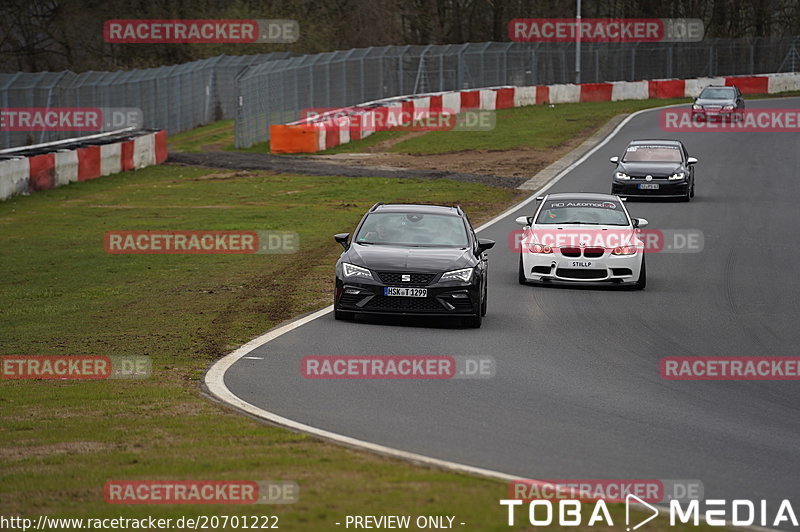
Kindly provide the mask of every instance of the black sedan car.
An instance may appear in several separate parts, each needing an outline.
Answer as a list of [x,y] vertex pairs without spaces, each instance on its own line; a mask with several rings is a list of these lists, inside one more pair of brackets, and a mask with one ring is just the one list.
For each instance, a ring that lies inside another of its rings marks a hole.
[[461,316],[471,327],[480,327],[487,308],[487,285],[488,261],[485,252],[494,246],[494,241],[477,238],[467,217],[459,207],[378,203],[367,212],[358,225],[351,240],[349,233],[336,234],[334,238],[345,248],[336,265],[334,313],[336,319],[351,319],[358,313],[427,316]]
[[737,120],[741,118],[745,110],[745,104],[741,93],[736,86],[715,86],[711,85],[704,88],[696,99],[692,107],[692,118],[703,120],[717,119],[728,120]]
[[689,156],[685,146],[678,140],[635,140],[628,145],[622,155],[611,157],[610,161],[617,166],[612,175],[612,194],[624,197],[651,197],[678,198],[688,202],[694,195],[695,185],[694,166],[699,160]]

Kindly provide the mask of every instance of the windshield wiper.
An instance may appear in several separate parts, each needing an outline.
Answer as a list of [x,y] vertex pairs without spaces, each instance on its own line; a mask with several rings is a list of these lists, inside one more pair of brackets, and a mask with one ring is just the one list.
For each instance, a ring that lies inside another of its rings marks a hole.
[[574,221],[571,221],[567,222],[562,222],[555,225],[572,225],[576,224],[589,225],[602,225],[601,223],[597,222],[588,222]]

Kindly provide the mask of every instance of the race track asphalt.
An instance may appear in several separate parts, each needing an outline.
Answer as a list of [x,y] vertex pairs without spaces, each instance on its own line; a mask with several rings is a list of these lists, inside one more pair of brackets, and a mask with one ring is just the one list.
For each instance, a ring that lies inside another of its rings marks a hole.
[[[330,312],[258,348],[232,366],[225,375],[225,385],[242,400],[289,419],[340,434],[410,452],[530,478],[547,479],[625,478],[698,479],[704,483],[706,497],[778,500],[800,496],[800,383],[769,381],[666,381],[659,376],[659,360],[664,356],[797,355],[800,342],[800,242],[797,232],[800,209],[800,134],[771,132],[733,133],[665,133],[660,129],[657,109],[634,116],[610,142],[557,182],[549,192],[576,191],[609,192],[612,166],[607,160],[634,138],[679,138],[697,159],[697,197],[691,202],[629,202],[631,216],[648,218],[651,229],[693,229],[704,233],[704,249],[697,253],[654,253],[648,255],[648,288],[642,292],[589,289],[528,287],[517,284],[517,256],[506,244],[516,216],[532,214],[534,202],[481,231],[480,236],[498,241],[490,256],[489,310],[481,329],[468,329],[450,321],[373,318],[338,323]],[[299,360],[306,355],[491,355],[497,360],[496,376],[479,380],[312,380],[301,377]],[[798,108],[800,98],[751,101],[747,107]]]

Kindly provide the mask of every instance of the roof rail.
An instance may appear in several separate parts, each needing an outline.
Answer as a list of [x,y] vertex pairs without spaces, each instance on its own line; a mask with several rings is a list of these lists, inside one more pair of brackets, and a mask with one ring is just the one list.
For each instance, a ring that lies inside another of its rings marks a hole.
[[464,213],[459,204],[456,204],[455,207],[456,210],[459,215],[463,215]]
[[376,208],[382,205],[384,205],[384,202],[377,202],[370,208],[369,212],[373,212]]

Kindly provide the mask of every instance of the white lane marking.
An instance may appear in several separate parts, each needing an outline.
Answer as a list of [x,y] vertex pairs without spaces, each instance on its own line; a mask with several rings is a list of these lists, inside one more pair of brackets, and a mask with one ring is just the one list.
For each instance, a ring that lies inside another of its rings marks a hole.
[[[260,408],[241,399],[228,389],[224,381],[225,372],[239,360],[255,349],[281,336],[331,312],[333,305],[324,308],[267,332],[245,344],[213,364],[206,373],[204,381],[209,392],[219,400],[235,408],[259,418],[285,427],[339,443],[381,454],[448,470],[504,481],[520,480],[521,476],[467,465],[426,456],[354,438],[297,422]],[[632,119],[643,113],[687,104],[676,104],[667,106],[639,110],[626,117],[609,135],[580,158],[566,168],[529,197],[477,228],[476,232],[483,230],[530,203],[605,145]],[[753,526],[740,528],[765,532],[779,532],[772,529]],[[666,506],[655,505],[666,510]],[[704,515],[700,519],[705,521]]]
[[264,360],[264,358],[262,357],[244,356],[241,358],[245,359],[256,360]]

